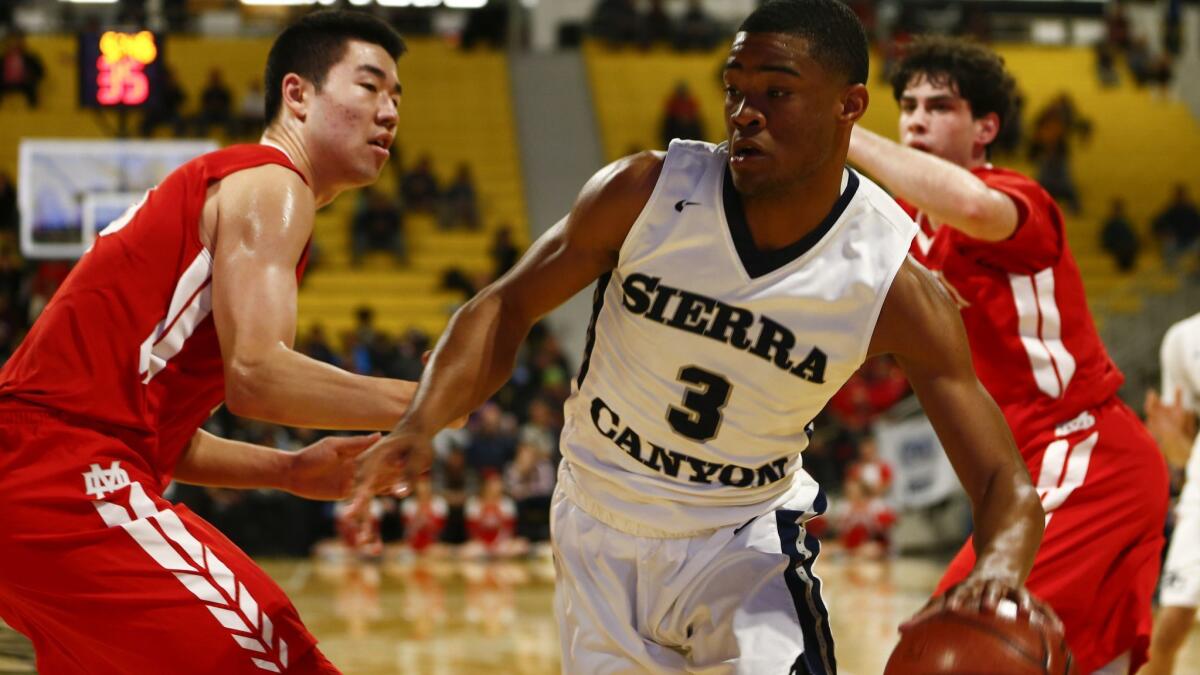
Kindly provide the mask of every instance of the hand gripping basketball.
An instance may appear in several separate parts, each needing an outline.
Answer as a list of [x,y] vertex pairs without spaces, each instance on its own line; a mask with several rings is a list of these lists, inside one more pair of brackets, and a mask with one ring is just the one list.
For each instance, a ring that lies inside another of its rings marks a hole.
[[[994,603],[986,599],[973,605],[937,597],[920,613],[901,628],[902,637],[888,661],[884,675],[1073,675],[1076,671],[1060,623],[1051,611],[1036,601],[999,597]],[[1005,595],[1018,595],[1015,591]]]

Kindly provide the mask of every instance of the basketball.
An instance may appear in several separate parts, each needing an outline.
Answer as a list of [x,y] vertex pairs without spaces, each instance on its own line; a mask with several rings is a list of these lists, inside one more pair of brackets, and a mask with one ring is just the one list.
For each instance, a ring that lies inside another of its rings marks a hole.
[[1003,602],[999,611],[991,613],[943,609],[904,629],[901,639],[888,660],[884,675],[927,675],[942,674],[969,675],[1070,675],[1076,672],[1072,657],[1063,635],[1043,622],[1032,621],[1026,616],[1017,616],[1015,611],[1006,611]]

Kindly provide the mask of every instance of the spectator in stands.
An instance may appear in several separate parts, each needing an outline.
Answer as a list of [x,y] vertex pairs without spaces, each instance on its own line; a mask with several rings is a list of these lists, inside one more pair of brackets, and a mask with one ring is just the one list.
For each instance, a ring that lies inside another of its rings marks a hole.
[[44,67],[40,58],[26,48],[23,34],[15,30],[9,38],[3,52],[3,57],[0,61],[0,101],[6,93],[20,92],[25,96],[29,109],[37,108],[40,83],[44,76]]
[[0,233],[11,232],[15,233],[19,225],[19,213],[17,203],[16,186],[9,174],[0,170]]
[[884,557],[890,549],[890,531],[896,520],[896,515],[881,498],[873,495],[859,480],[847,479],[842,500],[836,502],[832,513],[831,524],[839,535],[839,541],[845,551],[852,555],[861,555],[872,558]]
[[663,0],[650,0],[649,6],[641,21],[641,40],[643,46],[664,45],[671,44],[673,40],[675,31],[672,19],[665,10]]
[[461,550],[463,558],[497,557],[502,558],[522,554],[528,550],[528,541],[515,537],[516,509],[513,500],[504,494],[504,487],[500,474],[492,470],[484,472],[483,484],[479,495],[468,499],[465,510],[468,540]]
[[1106,7],[1105,18],[1105,41],[1117,51],[1125,51],[1131,45],[1131,36],[1129,22],[1124,10],[1124,4],[1120,2],[1112,2]]
[[662,149],[668,147],[672,139],[703,140],[704,136],[703,124],[700,118],[699,103],[690,90],[686,82],[679,81],[671,95],[666,101],[661,131]]
[[539,396],[531,400],[528,407],[528,420],[519,430],[518,440],[519,444],[532,446],[538,448],[545,457],[555,462],[558,460],[558,441],[561,431],[561,424],[558,411],[562,408],[556,408],[550,399]]
[[497,228],[488,252],[493,264],[493,277],[498,278],[512,268],[516,263],[520,255],[520,251],[512,241],[512,227],[506,224]]
[[224,82],[221,70],[214,67],[210,72],[208,81],[201,94],[200,109],[195,122],[195,132],[201,136],[208,136],[211,126],[220,125],[228,134],[232,119],[232,107],[233,95],[227,84]]
[[454,181],[446,189],[444,195],[440,223],[443,229],[465,228],[471,230],[479,229],[481,224],[479,215],[477,193],[469,165],[462,163],[458,168]]
[[878,447],[874,437],[869,434],[861,438],[858,448],[858,459],[849,467],[846,480],[859,482],[870,497],[886,497],[891,487],[893,478],[893,470],[890,464],[879,456]]
[[140,132],[143,137],[150,137],[160,125],[170,125],[174,136],[183,136],[185,123],[181,110],[186,99],[186,94],[178,81],[174,69],[164,64],[158,85],[158,93],[150,99],[150,104],[144,109]]
[[263,130],[265,123],[265,97],[260,79],[255,78],[250,81],[239,105],[236,123],[237,135],[243,137],[257,137]]
[[520,443],[517,448],[515,460],[504,470],[504,487],[516,504],[516,535],[532,541],[544,541],[549,539],[549,513],[551,497],[555,486],[555,470],[553,464],[540,447],[530,443]]
[[1146,40],[1141,38],[1133,38],[1126,49],[1126,58],[1127,64],[1136,85],[1141,87],[1151,83],[1154,77],[1153,72],[1153,59]]
[[407,260],[406,240],[403,229],[403,217],[397,203],[381,191],[368,189],[361,193],[359,209],[353,218],[351,228],[351,261],[354,266],[360,265],[365,254],[370,251],[386,251],[394,254],[397,261],[402,264]]
[[447,521],[442,537],[443,541],[450,544],[459,544],[466,541],[467,533],[465,518],[465,506],[469,497],[475,494],[478,488],[477,473],[468,462],[465,450],[458,446],[452,446],[441,465],[434,468],[440,469],[436,475],[438,479],[437,492],[445,499],[447,506]]
[[1116,54],[1115,47],[1105,39],[1096,42],[1094,49],[1095,53],[1097,79],[1104,88],[1112,87],[1119,84],[1119,77],[1116,68]]
[[416,166],[404,174],[401,180],[401,191],[405,208],[408,212],[417,213],[435,213],[440,195],[440,189],[436,177],[433,172],[431,158],[427,154],[420,157]]
[[1070,167],[1070,145],[1076,138],[1085,142],[1090,139],[1092,122],[1081,115],[1071,96],[1066,92],[1061,92],[1036,117],[1028,157],[1037,164],[1037,180],[1048,193],[1075,214],[1080,212],[1080,200]]
[[340,360],[329,342],[323,324],[314,322],[303,340],[300,351],[311,358],[340,367]]
[[1163,258],[1169,268],[1174,269],[1181,257],[1195,253],[1200,244],[1200,213],[1190,198],[1186,184],[1180,183],[1176,185],[1172,201],[1153,220],[1152,230],[1161,247]]
[[498,472],[515,456],[516,440],[513,419],[495,403],[487,403],[479,409],[468,427],[471,433],[471,438],[466,448],[467,459],[471,466],[481,472],[491,471]]
[[675,45],[678,50],[690,50],[707,51],[714,48],[720,36],[720,28],[710,15],[705,11],[702,0],[689,0],[687,9],[680,20],[676,34]]
[[1101,247],[1112,256],[1119,270],[1126,273],[1133,271],[1140,246],[1139,239],[1126,214],[1123,199],[1115,198],[1112,203],[1111,211],[1104,223],[1101,233]]
[[1176,59],[1181,54],[1183,41],[1182,28],[1182,0],[1167,0],[1163,20],[1163,48],[1166,54]]
[[633,0],[599,0],[590,21],[590,33],[610,46],[622,46],[635,43],[639,35],[639,18]]

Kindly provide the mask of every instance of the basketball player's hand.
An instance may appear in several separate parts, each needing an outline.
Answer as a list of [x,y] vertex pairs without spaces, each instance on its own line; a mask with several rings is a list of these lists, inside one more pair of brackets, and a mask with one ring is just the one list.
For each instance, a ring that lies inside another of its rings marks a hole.
[[424,434],[400,430],[387,435],[358,457],[351,505],[346,517],[360,526],[360,544],[366,544],[373,536],[370,532],[370,502],[376,495],[407,496],[411,479],[428,471],[432,461],[431,438]]
[[1024,587],[1004,580],[979,576],[969,576],[966,580],[948,590],[944,595],[932,597],[924,608],[901,626],[902,630],[928,616],[944,609],[957,611],[995,613],[1004,600],[1012,602],[1018,616],[1028,617],[1031,622],[1046,623],[1059,633],[1063,631],[1063,624],[1051,607],[1034,596]]
[[346,498],[352,491],[358,456],[380,440],[381,435],[376,433],[363,436],[341,437],[326,437],[294,453],[285,483],[286,491],[308,499],[332,501]]
[[1153,388],[1146,393],[1145,408],[1148,428],[1166,457],[1172,464],[1182,466],[1187,464],[1191,450],[1191,445],[1196,433],[1194,417],[1190,411],[1185,409],[1182,404],[1182,391],[1176,390],[1173,404],[1165,404]]

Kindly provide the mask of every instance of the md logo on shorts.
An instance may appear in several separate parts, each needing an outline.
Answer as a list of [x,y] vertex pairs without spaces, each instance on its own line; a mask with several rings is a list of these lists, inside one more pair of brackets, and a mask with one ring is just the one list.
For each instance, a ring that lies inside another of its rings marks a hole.
[[126,471],[120,467],[119,461],[114,460],[109,468],[105,469],[98,464],[92,463],[89,471],[82,474],[85,481],[86,494],[100,499],[125,487],[129,486],[130,480]]

